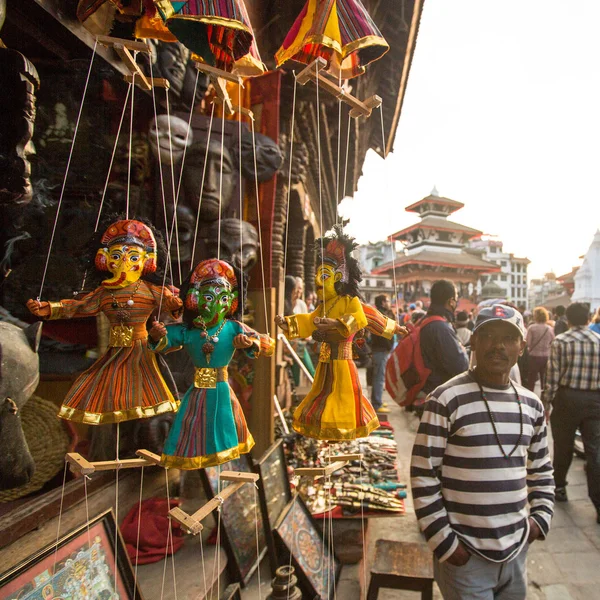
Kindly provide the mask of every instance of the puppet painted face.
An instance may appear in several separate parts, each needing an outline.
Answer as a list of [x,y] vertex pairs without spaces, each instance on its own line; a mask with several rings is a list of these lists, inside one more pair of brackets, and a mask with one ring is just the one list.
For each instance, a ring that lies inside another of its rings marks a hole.
[[113,275],[113,277],[103,281],[104,285],[110,287],[124,287],[138,281],[143,273],[144,267],[149,258],[153,256],[153,252],[148,252],[142,247],[132,244],[117,243],[99,251],[105,254],[108,271]]
[[337,296],[338,295],[335,289],[335,283],[341,280],[342,276],[340,272],[336,271],[334,267],[327,263],[318,265],[316,275],[315,277],[316,291],[318,299],[325,302]]
[[230,312],[237,297],[237,291],[232,289],[228,283],[220,282],[212,282],[199,285],[199,287],[190,289],[188,295],[195,295],[197,299],[198,315],[198,324],[202,323],[208,328],[220,325]]

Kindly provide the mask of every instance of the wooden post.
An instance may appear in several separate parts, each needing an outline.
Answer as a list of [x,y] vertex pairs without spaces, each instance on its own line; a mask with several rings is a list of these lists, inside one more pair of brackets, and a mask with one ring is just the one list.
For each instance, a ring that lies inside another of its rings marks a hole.
[[[249,426],[256,443],[252,453],[256,457],[261,456],[270,446],[274,440],[274,407],[273,398],[275,394],[275,354],[271,357],[259,357],[255,362],[255,373],[253,389],[251,400],[251,413],[249,421]],[[268,327],[265,321],[264,298],[262,290],[253,290],[248,292],[248,297],[252,302],[255,308],[254,319],[255,319],[254,328],[261,333],[268,333],[271,337],[276,339],[277,330],[274,322],[275,310],[275,288],[268,288],[266,292]]]

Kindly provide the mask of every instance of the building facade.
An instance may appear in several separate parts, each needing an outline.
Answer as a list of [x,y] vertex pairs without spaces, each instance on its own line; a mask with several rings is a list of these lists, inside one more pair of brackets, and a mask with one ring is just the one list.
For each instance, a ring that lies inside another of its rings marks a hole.
[[589,304],[591,310],[596,310],[600,305],[600,231],[598,229],[589,248],[583,259],[583,263],[574,276],[574,289],[572,297],[572,301],[577,302],[584,302]]

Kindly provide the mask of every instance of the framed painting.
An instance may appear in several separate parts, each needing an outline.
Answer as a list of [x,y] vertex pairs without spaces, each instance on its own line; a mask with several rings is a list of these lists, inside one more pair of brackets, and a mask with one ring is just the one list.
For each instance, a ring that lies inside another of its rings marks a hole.
[[274,577],[276,569],[280,566],[277,555],[273,531],[273,526],[278,520],[285,508],[292,499],[292,495],[287,471],[287,467],[282,440],[280,439],[271,446],[254,465],[254,470],[260,477],[258,483],[260,504],[272,576]]
[[[244,586],[248,583],[267,551],[261,510],[258,506],[258,495],[254,486],[250,484],[246,484],[226,500],[223,505],[221,515],[221,530],[225,549],[228,554],[228,568],[234,581],[239,582]],[[219,471],[218,467],[212,467],[201,470],[201,479],[208,497],[212,498],[218,494]],[[245,455],[221,466],[221,470],[252,472],[249,455]],[[258,526],[259,542],[259,552],[257,558],[256,531]]]
[[328,545],[324,545],[322,532],[301,497],[297,496],[285,508],[274,528],[275,540],[283,560],[289,561],[290,554],[304,597],[322,599],[333,598],[335,589],[341,570],[341,564]]
[[0,576],[0,598],[8,600],[77,600],[81,598],[93,598],[97,600],[111,600],[116,597],[122,600],[143,600],[142,594],[134,583],[134,573],[119,531],[119,542],[117,546],[117,558],[115,566],[115,522],[113,512],[109,510],[101,514],[59,540],[58,545],[53,544],[39,551],[14,568]]

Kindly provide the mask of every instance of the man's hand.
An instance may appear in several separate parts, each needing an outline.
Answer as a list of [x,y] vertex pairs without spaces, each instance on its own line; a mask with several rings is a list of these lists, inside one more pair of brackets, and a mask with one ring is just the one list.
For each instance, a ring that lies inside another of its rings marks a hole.
[[448,563],[454,566],[464,566],[469,560],[471,556],[466,547],[463,543],[459,541],[457,548],[454,552],[447,560]]
[[530,517],[529,518],[530,530],[527,542],[530,544],[543,536],[541,529],[534,518]]
[[237,334],[233,340],[233,344],[234,348],[239,349],[244,349],[252,346],[252,342],[251,338],[244,334]]
[[153,325],[149,332],[149,337],[155,342],[160,341],[167,333],[165,325],[161,322],[154,320]]
[[276,325],[280,327],[283,331],[288,331],[288,326],[286,321],[284,317],[280,315],[276,315],[275,317],[275,321]]
[[49,302],[41,302],[37,300],[31,299],[27,301],[26,305],[29,311],[36,316],[41,317],[49,317],[51,313],[50,306]]

